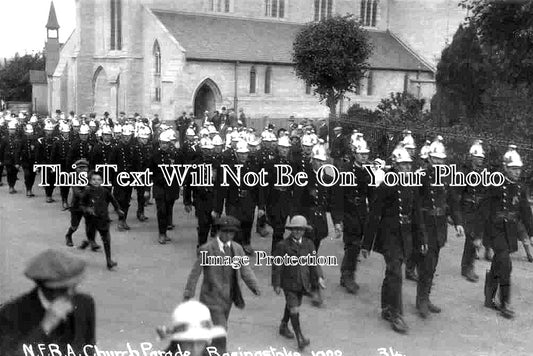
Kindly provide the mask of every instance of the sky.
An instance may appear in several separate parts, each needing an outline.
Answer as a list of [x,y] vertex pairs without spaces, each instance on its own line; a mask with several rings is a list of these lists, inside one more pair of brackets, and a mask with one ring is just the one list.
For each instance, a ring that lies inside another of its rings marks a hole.
[[[51,0],[0,0],[2,16],[2,23],[0,33],[0,58],[12,58],[17,51],[22,55],[26,53],[31,54],[33,50],[37,52],[43,50],[46,37],[46,30],[45,26],[47,22]],[[61,43],[65,42],[75,28],[75,0],[54,0],[54,4],[58,21],[60,26],[59,33],[59,39]]]

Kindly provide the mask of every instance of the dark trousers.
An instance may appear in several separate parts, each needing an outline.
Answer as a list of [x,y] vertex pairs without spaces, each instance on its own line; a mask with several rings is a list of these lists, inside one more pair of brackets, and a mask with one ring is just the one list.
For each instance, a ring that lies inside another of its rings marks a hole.
[[381,292],[381,304],[382,310],[388,310],[392,313],[398,315],[403,315],[402,288],[402,271],[403,257],[401,251],[402,250],[392,249],[384,254],[386,266],[385,277],[383,281]]
[[25,186],[27,190],[32,190],[32,188],[35,182],[36,177],[36,173],[33,170],[33,166],[31,167],[25,168],[23,169],[24,173],[24,178]]
[[150,188],[144,187],[137,187],[135,188],[137,195],[137,203],[138,205],[137,210],[137,214],[144,214],[144,209],[146,201],[145,196],[145,191]]
[[156,203],[159,234],[166,234],[167,229],[172,223],[173,206],[176,199],[176,193],[171,189],[155,186],[153,187],[153,192]]
[[246,245],[250,245],[251,243],[251,234],[253,223],[253,221],[242,221],[241,224],[241,228],[239,232],[237,234],[235,238],[235,241],[244,246]]
[[418,265],[418,261],[422,258],[419,252],[420,251],[413,251],[411,255],[407,258],[405,265],[406,272],[415,272],[416,269]]
[[127,218],[129,208],[131,200],[132,191],[132,187],[128,186],[124,187],[118,185],[113,187],[113,194],[119,205],[121,209],[124,213],[124,220],[128,219]]
[[474,243],[474,234],[470,231],[465,231],[465,240],[462,258],[461,265],[462,271],[466,271],[474,269],[474,263],[476,256],[477,252]]
[[61,186],[60,189],[60,194],[63,202],[64,201],[68,201],[69,191],[70,193],[70,188],[69,186],[63,187],[65,186]]
[[7,176],[7,180],[9,187],[13,188],[15,185],[18,178],[17,179],[18,172],[18,168],[14,167],[16,166],[14,165],[8,164],[10,165],[6,165]]
[[429,301],[429,296],[430,294],[434,276],[438,262],[439,257],[440,249],[439,247],[430,246],[426,255],[421,257],[418,267],[419,274],[418,278],[417,287],[417,301]]
[[[77,210],[73,210],[71,209],[70,213],[71,215],[70,226],[67,233],[67,236],[72,236],[74,232],[76,232],[79,227],[81,220],[84,216],[84,212]],[[90,241],[94,241],[95,239],[95,231],[91,233],[87,233],[90,229],[87,218],[86,220],[85,218],[86,231],[86,235],[88,240]]]
[[510,288],[511,280],[512,264],[508,250],[495,250],[494,256],[492,260],[490,272],[495,281],[497,281],[500,291],[500,298],[502,303],[509,304],[510,302]]
[[4,168],[4,166],[2,165],[0,165],[0,183],[2,180]]
[[101,237],[104,246],[104,250],[107,262],[111,261],[111,238],[109,230],[109,222],[101,220],[91,216],[86,216],[86,232],[87,240],[91,241],[95,241],[96,234],[97,230]]
[[209,234],[213,221],[211,214],[212,210],[208,204],[196,204],[195,211],[196,216],[198,220],[198,225],[197,229],[198,233],[198,247],[206,243],[208,239]]
[[52,197],[55,186],[55,174],[53,171],[52,173],[50,169],[47,169],[45,175],[46,173],[46,177],[48,185],[49,186],[45,186],[45,193],[47,197]]
[[[213,308],[209,308],[211,316],[212,321],[215,326],[223,326],[227,331],[227,327],[229,316],[231,309],[231,304],[228,308],[221,307]],[[216,338],[212,340],[212,346],[216,347],[218,354],[222,355],[223,353],[227,352],[226,347],[227,342],[225,336],[220,338]]]
[[358,256],[360,251],[360,246],[362,238],[362,227],[360,223],[356,222],[345,223],[343,230],[344,254],[341,266],[341,272],[347,272],[352,273],[356,271],[357,263]]
[[[271,251],[274,255],[276,244],[283,240],[285,230],[285,226],[288,215],[276,215],[272,214],[268,216],[268,220],[272,226],[273,230],[272,237],[272,242]],[[259,224],[259,219],[258,222]]]

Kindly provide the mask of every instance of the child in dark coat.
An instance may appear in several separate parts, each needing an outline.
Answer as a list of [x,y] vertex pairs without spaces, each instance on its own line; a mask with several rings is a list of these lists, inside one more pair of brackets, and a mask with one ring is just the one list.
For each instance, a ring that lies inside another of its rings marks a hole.
[[80,205],[85,214],[87,223],[87,237],[89,241],[94,241],[97,230],[99,232],[103,242],[107,265],[110,270],[118,264],[111,259],[110,233],[109,231],[110,223],[108,208],[110,202],[119,216],[123,218],[124,214],[118,203],[109,190],[101,186],[102,182],[102,176],[100,172],[93,172],[89,173],[89,185],[82,196]]
[[[302,333],[300,325],[299,311],[302,301],[303,295],[310,295],[312,291],[312,282],[317,280],[320,287],[325,289],[325,283],[323,277],[322,271],[319,265],[314,266],[305,264],[291,265],[274,265],[272,272],[272,283],[275,293],[280,294],[282,289],[285,295],[286,303],[283,318],[279,330],[280,335],[292,339],[296,336],[299,349],[302,350],[310,343],[309,339],[305,338]],[[309,239],[304,237],[306,230],[312,229],[307,224],[307,220],[302,216],[296,215],[291,219],[290,223],[285,227],[291,231],[291,235],[276,245],[275,256],[294,256],[299,257],[308,256],[312,256],[316,253],[314,243]],[[294,335],[290,330],[288,326],[289,318],[294,329]]]

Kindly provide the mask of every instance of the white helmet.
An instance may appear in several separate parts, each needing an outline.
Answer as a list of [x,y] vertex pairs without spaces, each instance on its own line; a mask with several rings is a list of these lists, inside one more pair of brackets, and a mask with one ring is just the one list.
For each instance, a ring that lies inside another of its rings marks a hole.
[[208,149],[210,150],[214,148],[214,146],[210,139],[203,139],[203,143],[201,139],[200,146],[203,149]]
[[307,134],[302,137],[301,144],[303,146],[314,146],[313,138],[309,135],[308,136]]
[[93,120],[92,119],[89,123],[89,127],[97,127],[96,122]]
[[150,137],[151,132],[150,128],[144,125],[142,125],[139,129],[138,133],[138,137],[144,139],[149,139]]
[[27,124],[26,126],[25,124],[25,132],[28,134],[32,134],[34,131],[33,126],[31,124]]
[[326,149],[324,144],[320,143],[313,147],[312,153],[313,155],[313,159],[314,159],[322,161],[327,161],[327,154]]
[[469,154],[474,157],[485,158],[485,152],[482,146],[482,141],[480,140],[476,140],[471,147],[469,151]]
[[427,139],[423,147],[421,148],[419,157],[426,160],[429,156],[431,142],[428,140]]
[[79,134],[84,135],[86,135],[90,133],[90,129],[88,125],[84,124],[82,125],[81,125],[80,129]]
[[29,122],[33,124],[33,123],[37,123],[38,121],[38,119],[36,115],[32,115],[32,116],[29,121]]
[[209,135],[210,134],[217,134],[219,133],[213,125],[210,125],[208,128]]
[[439,135],[431,145],[430,144],[429,151],[429,156],[432,157],[439,158],[443,159],[447,157],[446,155],[445,148],[442,142],[443,141],[443,137]]
[[278,146],[283,147],[291,147],[291,144],[289,138],[287,136],[283,136],[278,139]]
[[217,338],[226,336],[226,332],[224,328],[220,326],[214,326],[211,317],[209,309],[203,304],[197,301],[191,300],[178,305],[175,309],[172,316],[171,339],[175,341],[189,341],[210,340]]
[[195,132],[193,128],[188,128],[186,132],[186,136],[195,136]]
[[202,136],[208,136],[209,134],[209,130],[206,128],[202,128],[199,133],[201,137]]
[[366,154],[370,152],[367,142],[364,139],[362,134],[358,134],[358,136],[356,140],[352,140],[352,144],[355,148],[355,152],[358,153],[362,154]]
[[23,112],[19,112],[18,118],[20,119],[24,119],[25,117],[24,113]]
[[411,131],[407,131],[406,135],[402,141],[404,148],[409,149],[416,149],[416,145],[414,139],[411,134]]
[[122,133],[124,136],[128,136],[133,134],[134,132],[134,127],[132,125],[128,124],[122,127]]
[[122,132],[122,126],[117,124],[117,126],[116,124],[113,128],[113,132],[116,134],[121,134]]
[[70,126],[68,124],[62,123],[60,125],[60,132],[63,133],[69,133],[70,131]]
[[407,150],[403,147],[397,147],[392,153],[392,159],[394,163],[408,163],[412,162],[412,159],[409,154]]
[[176,140],[176,136],[173,130],[169,129],[164,131],[160,134],[159,139],[162,142],[169,142],[174,141]]
[[233,142],[237,142],[241,140],[240,135],[238,131],[232,131],[231,135],[230,135],[232,143]]
[[110,127],[108,126],[110,125],[103,125],[101,129],[101,133],[102,135],[106,134],[108,135],[112,135],[112,131]]
[[72,119],[71,123],[73,127],[79,127],[81,124],[79,120],[75,118],[73,119]]
[[8,125],[8,129],[12,130],[17,128],[17,126],[18,122],[16,120],[12,120],[10,121],[9,121]]
[[45,131],[53,131],[55,128],[54,124],[50,121],[46,121],[44,128]]
[[514,145],[509,145],[508,150],[504,155],[503,158],[503,162],[506,167],[522,167],[523,163],[520,156],[516,150],[517,147]]
[[215,146],[219,146],[224,145],[224,143],[221,137],[217,133],[217,135],[213,137],[212,142],[213,145]]
[[249,150],[248,145],[246,141],[240,140],[242,141],[238,141],[236,151],[236,153],[249,153]]

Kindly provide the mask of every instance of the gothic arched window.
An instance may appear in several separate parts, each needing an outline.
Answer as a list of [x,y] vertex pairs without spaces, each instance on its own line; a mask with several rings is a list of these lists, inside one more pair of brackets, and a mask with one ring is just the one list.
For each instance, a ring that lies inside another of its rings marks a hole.
[[266,68],[265,73],[265,86],[264,90],[265,94],[270,94],[271,92],[271,77],[272,71],[270,66]]
[[153,47],[154,70],[154,76],[153,80],[154,90],[154,102],[161,102],[161,50],[158,41],[156,40]]

